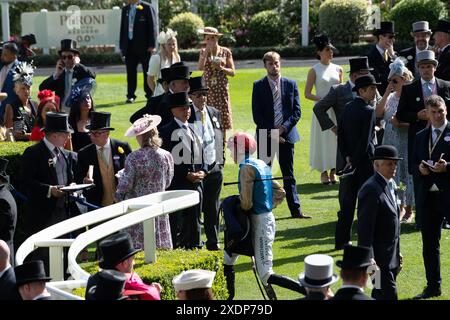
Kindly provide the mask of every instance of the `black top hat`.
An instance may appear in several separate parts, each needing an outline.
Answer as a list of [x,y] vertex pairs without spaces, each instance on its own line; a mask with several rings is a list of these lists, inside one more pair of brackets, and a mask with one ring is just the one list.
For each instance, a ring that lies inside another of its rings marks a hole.
[[183,62],[177,62],[170,66],[169,70],[170,69],[168,78],[168,82],[170,82],[174,80],[189,80],[191,72],[189,72],[189,67]]
[[314,37],[313,41],[318,51],[322,51],[327,46],[336,51],[338,50],[331,44],[329,37],[325,34],[320,34],[315,36]]
[[173,93],[168,95],[169,103],[169,109],[173,108],[174,107],[179,107],[181,106],[188,107],[192,104],[191,103],[189,99],[188,94],[187,92],[179,92],[177,93]]
[[164,82],[169,82],[169,80],[170,68],[164,68],[160,70],[161,74],[161,79],[160,77],[157,81],[162,84]]
[[26,42],[27,44],[31,46],[32,45],[36,44],[36,39],[34,34],[29,34],[27,35],[21,36],[21,38],[22,42]]
[[111,113],[107,112],[102,112],[93,111],[91,114],[90,124],[86,126],[86,130],[87,129],[91,131],[96,130],[114,130],[114,128],[110,127],[110,121]]
[[357,78],[355,81],[355,85],[353,89],[351,90],[355,91],[359,90],[358,89],[367,87],[371,85],[380,85],[380,83],[376,82],[376,81],[373,75],[369,74]]
[[365,268],[372,265],[371,258],[371,248],[360,246],[344,245],[343,260],[341,261],[337,261],[336,264],[339,267],[343,269],[356,269]]
[[189,83],[190,89],[189,94],[199,91],[208,91],[209,89],[209,88],[205,86],[202,80],[202,77],[194,77],[189,79]]
[[66,51],[70,51],[79,54],[79,51],[75,48],[77,47],[77,43],[75,40],[69,39],[65,39],[61,40],[61,48],[58,52],[59,55],[61,55],[61,52]]
[[121,272],[114,270],[102,270],[98,272],[98,280],[97,284],[91,287],[88,294],[86,300],[123,300],[128,298],[127,296],[123,296],[122,293],[124,290],[125,283],[127,278],[125,274]]
[[382,159],[389,160],[403,160],[403,158],[399,157],[397,148],[391,145],[380,145],[375,148],[374,155],[371,159],[374,160],[384,160]]
[[385,21],[380,23],[380,28],[375,30],[374,34],[377,36],[379,35],[386,34],[394,34],[395,36],[394,23],[394,22],[389,21]]
[[363,56],[365,57],[360,57],[349,59],[350,66],[350,70],[349,73],[352,73],[360,71],[370,71],[374,69],[369,67],[368,58],[367,56]]
[[60,132],[73,133],[73,131],[71,127],[68,122],[68,115],[64,113],[48,112],[46,115],[46,122],[45,126],[41,129],[41,131],[50,132]]
[[130,235],[127,233],[122,232],[117,234],[112,235],[100,242],[99,246],[102,253],[102,257],[99,262],[99,266],[103,269],[114,269],[117,264],[134,255],[142,249],[138,248],[134,248]]
[[450,34],[450,21],[442,20],[438,20],[438,22],[435,28],[432,29],[432,31],[433,33],[437,31],[445,32]]
[[1,177],[6,180],[9,180],[6,172],[7,166],[9,161],[7,159],[1,158],[0,159],[0,177]]
[[16,280],[17,286],[21,286],[21,285],[33,282],[44,281],[49,281],[53,278],[46,276],[45,271],[44,264],[42,260],[37,260],[35,261],[26,262],[23,264],[15,267],[14,269]]

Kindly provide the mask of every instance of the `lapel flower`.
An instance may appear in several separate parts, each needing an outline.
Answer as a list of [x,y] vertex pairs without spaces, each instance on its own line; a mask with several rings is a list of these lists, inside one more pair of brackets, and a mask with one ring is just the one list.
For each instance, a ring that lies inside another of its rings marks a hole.
[[406,186],[403,182],[399,182],[401,183],[397,186],[396,191],[404,191],[406,190]]
[[143,6],[140,4],[139,3],[136,7],[137,10],[143,10]]
[[49,167],[55,167],[56,161],[56,159],[54,158],[50,158],[49,160],[48,158],[48,163]]
[[416,101],[419,102],[420,101],[420,97],[416,97]]
[[124,150],[120,145],[117,149],[118,153],[120,154],[124,154]]
[[220,123],[218,121],[217,117],[215,116],[214,115],[212,119],[216,127],[216,128],[220,129]]
[[72,87],[78,80],[76,78],[72,78]]
[[407,57],[408,60],[412,60],[414,58],[410,55],[408,56]]

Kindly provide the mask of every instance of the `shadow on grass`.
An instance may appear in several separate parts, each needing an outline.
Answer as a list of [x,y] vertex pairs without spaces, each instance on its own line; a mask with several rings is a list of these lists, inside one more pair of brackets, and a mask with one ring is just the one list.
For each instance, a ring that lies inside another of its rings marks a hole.
[[336,191],[340,188],[338,184],[332,185],[325,185],[317,183],[307,183],[305,184],[299,184],[296,186],[298,194],[314,194],[324,192]]
[[107,108],[119,106],[126,105],[139,105],[139,109],[145,106],[146,102],[146,100],[142,100],[136,101],[132,104],[129,104],[125,102],[125,98],[124,101],[107,103],[103,104],[96,104],[95,107],[98,108]]

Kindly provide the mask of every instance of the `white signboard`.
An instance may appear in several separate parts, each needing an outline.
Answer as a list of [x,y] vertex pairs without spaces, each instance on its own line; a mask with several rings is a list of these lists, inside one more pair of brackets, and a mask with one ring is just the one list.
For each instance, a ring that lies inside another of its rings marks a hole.
[[67,11],[51,12],[34,12],[21,14],[22,34],[27,34],[31,33],[35,34],[37,43],[36,46],[41,48],[60,47],[60,41],[63,39],[72,39],[77,41],[79,47],[83,46],[104,45],[116,45],[118,48],[120,31],[120,19],[121,9],[99,10],[86,10],[80,11],[77,6],[69,6]]

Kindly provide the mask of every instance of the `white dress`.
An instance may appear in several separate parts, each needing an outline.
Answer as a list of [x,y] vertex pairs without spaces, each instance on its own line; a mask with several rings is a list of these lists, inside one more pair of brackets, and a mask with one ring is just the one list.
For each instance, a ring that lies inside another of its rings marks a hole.
[[[166,68],[170,67],[171,65],[169,60],[161,61],[161,58],[159,53],[158,53],[151,56],[147,73],[148,76],[153,76],[155,77],[156,85],[155,89],[153,93],[153,96],[157,96],[163,94],[164,90],[162,86],[157,80],[161,78],[161,74],[160,70]],[[175,60],[174,63],[176,62]]]
[[[322,172],[336,168],[337,136],[330,130],[322,131],[319,123],[314,113],[312,113],[310,144],[310,164],[311,168]],[[341,68],[337,65],[332,63],[328,65],[324,65],[319,62],[312,67],[315,71],[316,76],[316,80],[314,84],[317,96],[323,98],[329,91],[332,86],[340,83],[340,72]],[[337,124],[335,113],[333,109],[329,109],[328,114],[333,122]]]

